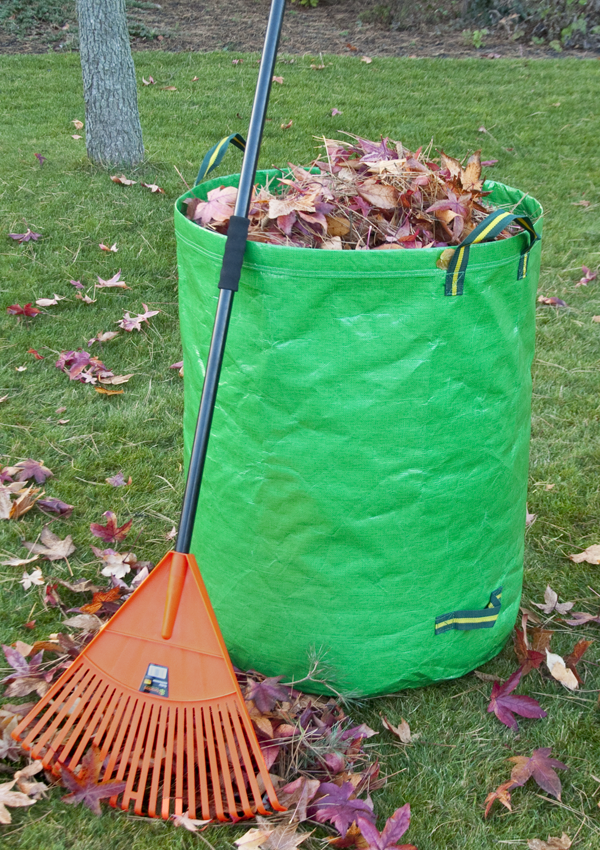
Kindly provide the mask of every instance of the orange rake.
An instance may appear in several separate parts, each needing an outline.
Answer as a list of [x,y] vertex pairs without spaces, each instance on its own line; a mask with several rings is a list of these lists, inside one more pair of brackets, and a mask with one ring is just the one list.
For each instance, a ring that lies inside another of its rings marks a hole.
[[234,293],[238,288],[248,229],[248,213],[286,0],[272,1],[235,209],[229,225],[219,285],[220,291],[175,551],[166,556],[12,733],[33,756],[58,773],[62,764],[75,772],[89,746],[98,746],[102,760],[101,781],[124,781],[126,789],[111,799],[110,804],[142,814],[165,819],[188,811],[191,818],[228,820],[268,813],[262,800],[265,794],[274,810],[281,810],[213,610],[195,560],[189,551]]

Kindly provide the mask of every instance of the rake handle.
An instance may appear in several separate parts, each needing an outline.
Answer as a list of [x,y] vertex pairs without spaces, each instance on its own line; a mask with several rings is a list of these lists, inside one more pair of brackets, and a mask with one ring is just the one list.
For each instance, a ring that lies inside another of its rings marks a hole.
[[[240,249],[241,230],[236,226],[233,233],[228,233],[225,249],[224,266],[219,284],[220,290],[201,399],[184,496],[178,534],[175,547],[177,553],[189,553],[206,456],[232,306],[233,296],[238,287],[244,253]],[[247,219],[260,149],[286,0],[272,0],[242,167],[234,213],[234,217]]]

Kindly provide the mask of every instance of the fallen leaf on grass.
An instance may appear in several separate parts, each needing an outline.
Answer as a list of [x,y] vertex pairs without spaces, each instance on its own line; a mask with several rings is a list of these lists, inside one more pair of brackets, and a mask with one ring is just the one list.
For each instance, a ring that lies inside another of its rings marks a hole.
[[16,369],[14,369],[18,372],[23,372],[27,370],[27,367],[25,366],[19,366],[21,367],[16,367]]
[[158,193],[165,194],[165,190],[156,184],[151,184],[142,182],[140,185],[145,188],[149,189],[153,193]]
[[277,83],[281,85],[284,83],[284,78],[280,76],[273,76],[272,81]]
[[549,306],[560,307],[568,307],[567,303],[563,300],[557,297],[549,297],[541,295],[538,298],[538,303]]
[[567,668],[573,672],[579,684],[583,684],[583,681],[578,672],[577,666],[583,656],[593,641],[589,640],[580,640],[575,645],[571,653],[563,659]]
[[38,160],[40,166],[43,166],[45,161],[48,159],[42,155],[38,153],[34,153],[34,155]]
[[23,546],[33,553],[41,555],[51,561],[54,561],[68,558],[76,549],[69,534],[63,541],[47,527],[49,526],[44,526],[40,535],[41,543],[35,543],[23,542]]
[[538,515],[529,513],[529,512],[526,506],[526,528],[528,528],[532,526],[536,520]]
[[16,557],[11,557],[5,560],[0,562],[1,565],[19,567],[24,566],[37,560],[40,557],[37,555],[32,556],[34,557],[24,559]]
[[25,233],[20,234],[16,233],[11,233],[7,235],[11,238],[16,241],[20,243],[25,243],[31,241],[36,241],[41,238],[41,234],[32,231],[29,227]]
[[536,749],[530,757],[522,756],[513,757],[509,759],[515,764],[511,773],[511,780],[516,788],[522,786],[531,778],[545,791],[560,801],[562,788],[560,779],[555,769],[568,769],[567,765],[550,757],[552,747]]
[[62,801],[71,804],[82,803],[96,815],[101,816],[100,800],[120,794],[125,790],[127,782],[119,780],[114,780],[99,783],[98,781],[103,762],[99,748],[92,744],[82,760],[80,769],[77,774],[65,765],[61,765],[61,780],[64,786],[71,792],[67,795],[62,797]]
[[356,798],[354,786],[349,782],[344,782],[341,787],[329,782],[322,783],[318,791],[322,796],[312,802],[310,809],[310,818],[320,823],[331,822],[343,838],[346,834],[347,830],[360,814],[372,821],[375,820],[372,803],[367,801]]
[[537,701],[531,697],[511,694],[518,687],[522,674],[522,669],[520,668],[504,683],[494,682],[492,686],[491,699],[487,709],[489,713],[493,712],[502,723],[515,731],[518,731],[518,724],[514,714],[527,718],[540,719],[548,715],[541,707]]
[[113,476],[105,479],[107,483],[114,487],[126,486],[131,485],[132,481],[131,475],[126,482],[122,471]]
[[399,738],[403,744],[408,744],[412,742],[414,737],[419,737],[417,736],[412,736],[409,725],[404,718],[401,719],[401,723],[397,726],[392,725],[385,716],[382,716],[382,720],[383,726]]
[[25,794],[30,798],[37,801],[43,797],[48,790],[48,786],[41,782],[37,781],[33,782],[29,781],[31,777],[36,775],[45,768],[41,761],[34,761],[24,768],[18,771],[14,774],[14,778],[20,791]]
[[93,387],[97,393],[104,394],[110,396],[119,394],[123,394],[125,392],[122,390],[110,390],[103,387]]
[[80,300],[87,304],[89,304],[96,303],[96,299],[92,299],[91,297],[86,294],[85,295],[81,295],[81,293],[77,293],[75,297]]
[[116,253],[118,250],[116,243],[115,244],[114,242],[112,246],[107,246],[107,245],[101,242],[100,244],[99,242],[99,248],[104,251]]
[[142,81],[144,86],[147,86],[155,84],[155,81],[152,76],[149,76],[148,80],[147,80],[143,77],[142,76]]
[[342,115],[343,113],[339,110],[337,108],[333,108],[331,111],[331,116],[334,117],[337,115]]
[[90,524],[91,533],[105,542],[110,542],[123,541],[131,528],[133,520],[129,520],[120,527],[117,527],[117,518],[114,512],[108,511],[102,515],[107,518],[107,522],[105,526],[95,523]]
[[197,832],[199,827],[204,826],[212,822],[209,820],[203,820],[193,819],[189,817],[189,811],[187,811],[182,815],[171,815],[170,818],[173,823],[177,827],[182,827],[191,832]]
[[80,611],[84,614],[94,614],[99,611],[106,602],[115,602],[121,597],[121,587],[115,587],[105,591],[100,590],[94,593],[91,602],[81,606]]
[[576,563],[586,562],[592,564],[600,564],[600,544],[593,544],[580,553],[576,553],[567,555],[570,560]]
[[486,819],[495,801],[497,800],[512,813],[511,796],[511,790],[515,787],[512,781],[510,780],[501,785],[496,789],[488,794],[485,801],[486,806],[484,816]]
[[528,850],[568,850],[571,848],[572,842],[565,832],[561,837],[550,837],[549,835],[547,842],[540,839],[529,839],[527,843]]
[[34,317],[42,312],[37,308],[33,307],[31,303],[28,303],[23,307],[17,304],[7,307],[7,313],[14,315],[23,315],[29,317]]
[[564,660],[560,655],[551,653],[546,649],[546,663],[550,673],[554,678],[567,688],[571,690],[576,690],[579,686],[578,680],[573,671],[567,668]]
[[72,138],[75,140],[79,140],[83,138],[81,135],[77,134],[72,134]]
[[[293,850],[313,834],[309,832],[298,833],[296,825],[292,823],[275,827],[260,846],[266,850]],[[262,818],[256,818],[261,825],[261,829],[268,829],[269,823]]]
[[22,493],[16,501],[12,503],[10,511],[10,519],[17,520],[31,509],[35,504],[39,496],[35,495],[39,492],[39,488],[34,488],[32,484],[31,486],[22,492]]
[[100,276],[97,276],[98,283],[96,284],[96,288],[112,288],[129,289],[130,287],[126,285],[126,283],[120,280],[121,270],[120,270],[111,278],[107,280],[102,279]]
[[149,310],[146,304],[142,304],[145,312],[134,317],[132,317],[127,311],[124,315],[123,319],[118,323],[120,327],[127,331],[131,332],[135,330],[141,331],[141,323],[144,322],[149,325],[148,319],[158,314],[161,311],[155,310],[153,311]]
[[82,630],[86,632],[95,632],[99,630],[103,624],[101,619],[94,614],[87,614],[79,614],[64,621],[63,620],[63,625]]
[[587,286],[591,282],[597,278],[598,271],[592,272],[587,266],[582,266],[583,275],[580,279],[575,285],[576,287],[583,286]]
[[118,184],[128,186],[133,185],[137,183],[137,181],[134,181],[127,178],[123,174],[119,176],[111,176],[110,180]]
[[287,123],[282,123],[281,125],[281,129],[284,130],[286,130],[292,127],[293,123],[293,120],[291,120],[286,124]]
[[170,91],[177,91],[177,88],[174,86],[164,86],[160,88],[163,90]]
[[112,375],[98,375],[98,380],[101,384],[108,385],[118,385],[126,383],[133,377],[133,373],[127,375],[120,376]]
[[90,339],[88,342],[88,347],[89,347],[96,342],[102,343],[107,342],[117,337],[120,334],[116,331],[111,332],[98,332],[95,337]]
[[275,706],[277,701],[284,701],[289,698],[290,691],[289,687],[278,684],[283,677],[279,676],[277,677],[269,677],[257,682],[252,682],[246,693],[245,698],[253,701],[257,709],[262,713],[266,713],[272,710]]
[[13,466],[5,468],[5,472],[12,476],[16,475],[18,481],[25,481],[32,478],[39,484],[43,484],[48,477],[53,477],[53,473],[49,468],[45,467],[43,461],[36,461],[30,458],[19,462]]
[[398,842],[410,826],[410,806],[408,803],[396,810],[387,821],[383,830],[380,834],[377,827],[369,820],[359,815],[356,822],[368,844],[369,850],[391,850],[396,847],[400,850],[417,850],[413,845],[403,844],[399,846]]
[[43,360],[44,358],[36,349],[32,348],[30,348],[27,353],[29,353],[33,355],[36,360]]
[[66,297],[58,295],[55,292],[53,298],[42,298],[36,300],[36,304],[41,307],[47,307],[56,305],[60,300],[66,300]]
[[527,614],[522,617],[522,629],[515,628],[514,643],[514,648],[524,677],[533,669],[539,669],[540,665],[546,659],[545,653],[549,646],[553,633],[552,631],[539,628],[531,630],[532,644],[530,648],[527,632],[527,626],[528,616]]
[[258,850],[272,833],[273,829],[261,829],[251,828],[238,839],[236,839],[234,843],[242,850]]
[[37,568],[38,569],[33,570],[31,574],[24,572],[20,582],[25,590],[29,590],[30,587],[35,586],[42,586],[45,582],[42,573],[41,569]]
[[365,63],[367,64],[371,64],[373,60],[372,59],[371,57],[366,56],[362,56],[360,61]]
[[82,121],[78,119],[74,119],[71,123],[73,124],[76,130],[80,130],[83,129],[84,125]]
[[573,608],[574,602],[558,603],[558,595],[548,584],[544,595],[545,603],[531,603],[536,607],[542,610],[546,614],[550,614],[555,610],[560,614],[565,614]]
[[0,784],[0,823],[9,825],[12,821],[11,815],[6,806],[15,807],[20,807],[29,806],[35,804],[36,800],[29,797],[24,793],[11,790],[15,784],[15,780]]
[[46,499],[39,499],[36,503],[37,507],[42,511],[54,513],[65,519],[71,516],[74,506],[68,504],[57,498],[51,497]]
[[84,288],[80,281],[76,280],[71,280],[69,281],[71,285],[78,289],[82,289]]
[[308,805],[315,796],[321,784],[318,779],[309,779],[305,775],[277,790],[280,804],[286,807],[291,821],[301,822],[308,819],[307,810]]

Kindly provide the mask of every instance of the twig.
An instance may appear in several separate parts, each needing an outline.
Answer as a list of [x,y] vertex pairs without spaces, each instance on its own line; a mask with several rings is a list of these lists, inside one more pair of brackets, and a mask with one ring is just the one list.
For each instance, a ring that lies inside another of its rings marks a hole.
[[186,186],[188,190],[191,188],[184,178],[183,176],[177,167],[177,166],[174,165],[174,167],[179,176],[184,184]]

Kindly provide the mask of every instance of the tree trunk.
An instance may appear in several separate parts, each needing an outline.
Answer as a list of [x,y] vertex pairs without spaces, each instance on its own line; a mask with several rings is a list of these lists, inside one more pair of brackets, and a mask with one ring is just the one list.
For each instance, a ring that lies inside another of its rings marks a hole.
[[144,155],[142,134],[138,110],[135,74],[129,41],[124,0],[77,0],[79,26],[80,52],[83,80],[86,118],[86,143],[88,156],[98,163],[131,165],[141,161]]

